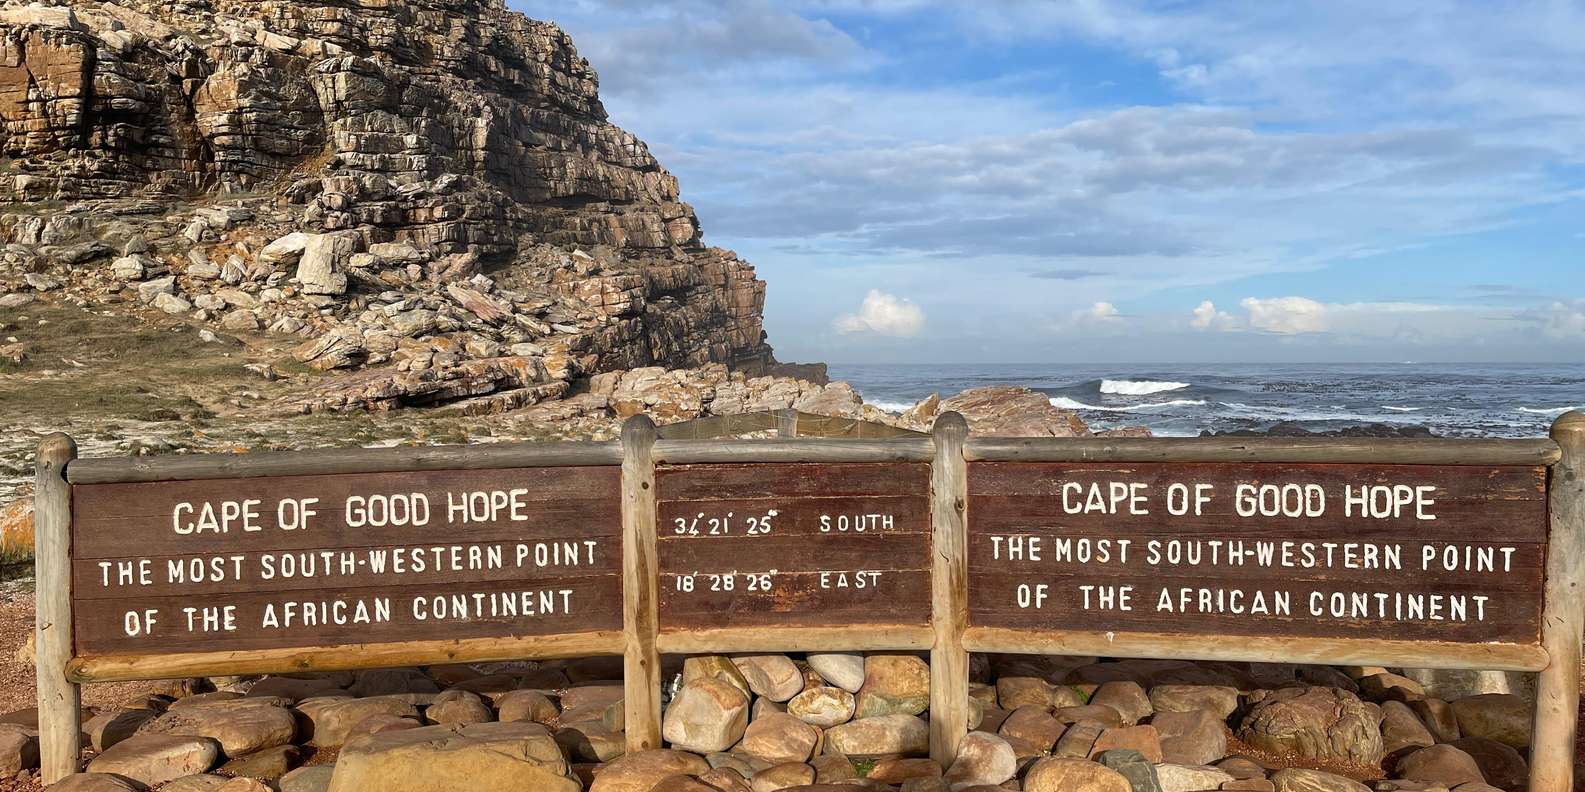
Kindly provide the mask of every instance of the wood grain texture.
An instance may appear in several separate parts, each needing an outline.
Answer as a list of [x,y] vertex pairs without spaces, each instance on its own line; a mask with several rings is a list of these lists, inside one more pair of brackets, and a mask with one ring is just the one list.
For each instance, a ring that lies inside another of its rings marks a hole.
[[963,456],[963,445],[969,431],[966,420],[958,413],[948,411],[937,418],[933,430],[937,453],[931,469],[933,531],[932,560],[932,628],[935,634],[931,654],[930,756],[944,767],[950,766],[969,728],[968,654],[961,639],[968,620],[968,561],[966,528],[968,492],[966,465]]
[[1222,636],[1179,633],[1105,632],[1076,630],[1043,632],[972,626],[965,630],[964,643],[970,652],[1020,653],[1131,658],[1166,658],[1214,661],[1363,665],[1420,668],[1477,669],[1535,672],[1548,665],[1548,653],[1540,646],[1497,643],[1472,644],[1426,641],[1339,638],[1241,637],[1234,641]]
[[664,466],[658,471],[659,511],[660,616],[662,632],[723,629],[740,626],[809,627],[853,625],[923,625],[930,619],[930,542],[929,465],[914,463],[755,463]]
[[1546,466],[1559,460],[1560,450],[1551,439],[1491,439],[1471,440],[1439,439],[1265,438],[969,438],[964,453],[970,461],[1124,462],[1247,462],[1307,464],[1393,464],[1503,466]]
[[36,627],[36,677],[40,767],[43,782],[48,785],[78,771],[81,728],[81,701],[79,687],[66,677],[66,666],[79,649],[74,639],[74,607],[72,599],[71,564],[72,551],[71,522],[73,492],[63,473],[77,454],[76,444],[68,435],[56,433],[41,441],[35,461],[34,524],[35,535]]
[[297,673],[387,668],[438,664],[500,662],[528,659],[543,660],[622,654],[624,638],[618,629],[549,636],[509,637],[344,645],[282,649],[146,655],[93,655],[76,658],[67,666],[67,676],[76,683],[109,682],[242,674]]
[[[130,550],[141,555],[173,555],[200,552],[225,553],[420,544],[442,536],[451,543],[619,536],[619,469],[612,467],[570,467],[475,471],[449,471],[301,476],[75,486],[74,556],[79,559],[127,557]],[[428,497],[429,524],[385,527],[349,527],[347,498],[415,494]],[[178,504],[191,504],[178,517],[185,526],[200,516],[205,503],[219,504],[256,498],[256,531],[246,531],[236,521],[225,535],[212,532],[180,534],[175,531]],[[491,510],[484,521],[452,521],[447,497],[463,500],[467,494],[489,490],[518,491],[521,519],[514,519],[510,507]],[[281,500],[318,498],[310,508],[318,510],[307,528],[284,530],[279,521]]]
[[444,470],[474,470],[531,467],[605,465],[619,465],[621,460],[620,444],[613,442],[569,442],[444,446],[411,446],[371,449],[357,448],[253,453],[83,459],[68,467],[68,480],[74,484],[177,481],[211,479]]
[[641,415],[629,418],[622,427],[621,516],[623,531],[622,627],[624,639],[624,706],[626,751],[631,752],[661,748],[661,698],[660,659],[656,644],[658,613],[656,544],[657,498],[654,452],[657,428],[648,417]]
[[845,651],[913,651],[930,649],[934,641],[934,629],[928,625],[895,625],[880,629],[868,624],[805,627],[789,626],[768,630],[759,627],[739,628],[694,629],[668,632],[663,630],[657,639],[660,652],[669,654],[721,653],[726,646],[735,652],[822,652]]
[[1575,744],[1580,695],[1581,634],[1585,629],[1585,413],[1574,411],[1559,417],[1553,425],[1551,435],[1563,451],[1561,461],[1552,468],[1549,488],[1550,539],[1542,643],[1551,659],[1538,678],[1537,705],[1530,757],[1530,792],[1569,792],[1574,789]]
[[[1538,643],[1546,543],[1544,467],[1161,462],[971,462],[968,467],[970,624],[1035,632],[1071,630],[1306,638],[1346,637],[1534,645]],[[1238,487],[1296,485],[1317,487],[1311,517],[1239,513]],[[1424,487],[1425,512],[1406,506],[1378,517],[1348,512],[1344,489],[1382,486]],[[1173,483],[1207,488],[1204,504],[1171,515],[1166,494]],[[1128,607],[1102,599],[1103,593],[1127,591]],[[1449,547],[1455,562],[1451,570],[1443,567]],[[1437,552],[1428,560],[1420,553],[1428,547]],[[1491,566],[1468,566],[1471,558]]]
[[[294,592],[265,591],[196,596],[130,597],[79,603],[76,624],[78,653],[105,655],[260,650],[365,643],[545,635],[617,629],[620,625],[620,577],[609,574],[579,577],[562,577],[537,585],[516,581],[359,588],[319,588]],[[124,626],[127,614],[147,615],[152,612],[156,622],[151,633],[129,636]],[[208,610],[232,607],[233,629],[207,628],[202,620]],[[378,618],[382,608],[388,611],[388,618]]]
[[903,436],[894,438],[860,439],[840,439],[806,438],[762,440],[662,440],[657,443],[655,452],[657,461],[672,464],[748,463],[797,463],[801,462],[816,463],[929,461],[933,454],[933,445],[930,438],[922,436]]

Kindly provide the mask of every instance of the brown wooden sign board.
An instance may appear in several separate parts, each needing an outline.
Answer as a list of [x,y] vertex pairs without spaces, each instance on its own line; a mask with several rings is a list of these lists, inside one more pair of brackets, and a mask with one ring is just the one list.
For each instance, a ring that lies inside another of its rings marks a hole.
[[967,729],[969,651],[1525,670],[1542,674],[1531,765],[1534,792],[1570,790],[1581,634],[1585,621],[1585,414],[1564,415],[1549,440],[1471,441],[1016,439],[970,437],[961,416],[945,414],[930,437],[741,441],[661,439],[646,418],[630,419],[619,442],[75,461],[75,445],[62,434],[42,443],[37,470],[38,668],[42,765],[47,783],[76,771],[80,682],[612,654],[624,654],[627,749],[660,748],[659,653],[919,649],[931,650],[931,755],[949,762]]
[[78,652],[87,655],[230,651],[409,641],[557,634],[621,629],[619,474],[613,466],[297,476],[174,482],[82,485],[74,492],[72,581]]
[[702,629],[744,629],[854,625],[928,625],[931,612],[930,560],[929,465],[920,463],[664,465],[657,473],[658,500],[659,624],[662,633]]
[[1146,463],[1142,464],[975,462],[968,467],[970,625],[1033,631],[1056,629],[1241,636],[1412,640],[1539,645],[1548,522],[1544,467]]

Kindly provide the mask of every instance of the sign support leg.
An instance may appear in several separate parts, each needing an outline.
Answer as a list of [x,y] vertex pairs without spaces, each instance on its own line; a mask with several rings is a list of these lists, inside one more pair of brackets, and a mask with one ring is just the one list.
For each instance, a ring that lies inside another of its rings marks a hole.
[[966,524],[967,476],[963,445],[969,429],[962,415],[950,411],[938,417],[934,425],[935,457],[932,467],[932,520],[933,524],[932,579],[932,623],[935,634],[930,666],[930,756],[944,767],[950,765],[968,728],[968,656],[962,638],[967,615],[967,547]]
[[628,419],[623,426],[621,436],[623,449],[621,510],[623,527],[624,706],[626,749],[628,753],[661,748],[661,686],[659,657],[656,646],[658,626],[658,572],[656,558],[656,534],[657,502],[653,448],[657,433],[654,423],[647,416],[639,415]]
[[1585,621],[1585,413],[1574,411],[1559,417],[1552,427],[1551,436],[1561,448],[1563,458],[1551,468],[1548,485],[1550,522],[1542,642],[1551,660],[1547,668],[1540,672],[1530,760],[1530,792],[1572,792],[1576,727],[1579,712],[1581,644]]
[[77,457],[76,444],[68,435],[56,433],[41,441],[36,460],[35,517],[36,659],[41,777],[46,786],[78,771],[81,725],[80,688],[65,677],[66,664],[75,656],[71,592],[70,537],[72,491],[64,476],[66,464]]

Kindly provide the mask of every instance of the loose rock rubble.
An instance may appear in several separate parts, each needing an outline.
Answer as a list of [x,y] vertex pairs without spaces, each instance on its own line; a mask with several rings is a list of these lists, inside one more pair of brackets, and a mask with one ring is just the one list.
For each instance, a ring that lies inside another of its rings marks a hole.
[[[922,656],[906,653],[667,657],[662,749],[625,755],[621,666],[609,658],[182,681],[100,713],[86,724],[93,752],[84,775],[52,790],[225,790],[229,792],[438,792],[451,789],[622,792],[746,792],[859,788],[908,792],[1203,792],[1209,790],[1265,790],[1269,792],[1517,792],[1526,786],[1527,702],[1512,694],[1477,694],[1446,702],[1389,669],[1005,655],[971,656],[970,733],[946,767],[928,758],[929,670]],[[38,762],[34,715],[25,711],[0,717],[0,777],[29,775]]]

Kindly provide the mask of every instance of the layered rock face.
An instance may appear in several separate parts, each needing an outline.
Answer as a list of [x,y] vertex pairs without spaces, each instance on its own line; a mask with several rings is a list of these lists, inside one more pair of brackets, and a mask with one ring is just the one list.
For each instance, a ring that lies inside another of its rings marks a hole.
[[[112,291],[168,275],[177,278],[159,308],[172,314],[206,310],[199,301],[210,267],[267,309],[224,301],[208,311],[216,318],[241,308],[252,314],[227,329],[253,326],[317,338],[343,324],[356,324],[365,351],[332,368],[391,360],[386,323],[360,320],[369,308],[396,315],[416,308],[441,314],[439,334],[467,330],[493,343],[462,358],[497,357],[506,346],[533,343],[556,348],[573,363],[573,375],[656,364],[679,368],[719,362],[756,371],[772,361],[762,330],[763,283],[730,252],[705,247],[691,206],[681,202],[677,182],[651,155],[645,143],[610,123],[598,97],[596,73],[556,26],[508,11],[500,0],[125,0],[0,6],[0,198],[11,215],[0,222],[8,265],[32,273],[100,275],[96,287]],[[175,219],[172,211],[210,209],[223,215]],[[457,313],[460,328],[446,331],[446,312]]]

